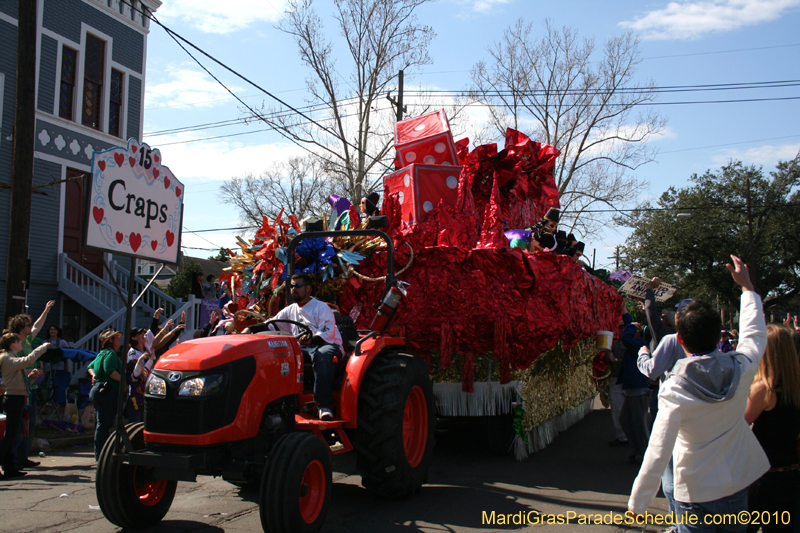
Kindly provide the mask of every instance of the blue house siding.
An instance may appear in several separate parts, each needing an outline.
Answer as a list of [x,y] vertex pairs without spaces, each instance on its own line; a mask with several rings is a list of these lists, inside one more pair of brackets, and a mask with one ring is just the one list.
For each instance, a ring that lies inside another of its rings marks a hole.
[[48,114],[53,114],[55,100],[57,49],[58,42],[47,35],[41,35],[41,42],[39,68],[39,77],[37,109]]
[[43,12],[43,27],[53,31],[68,38],[77,43],[81,43],[81,21],[114,38],[112,60],[140,74],[143,74],[144,50],[144,34],[136,31],[99,10],[79,0],[45,0]]
[[[16,55],[17,27],[6,22],[0,20],[0,71],[4,76],[3,104],[2,111],[2,128],[0,128],[0,183],[10,183],[11,175],[12,143],[6,139],[12,135],[14,122],[15,95],[16,81]],[[7,228],[0,231],[0,302],[4,301],[7,264],[8,232],[10,201],[10,189],[0,189],[0,228]],[[11,10],[16,14],[16,0],[0,0],[0,10],[4,12]]]
[[0,0],[0,12],[6,14],[15,18],[16,19],[18,15],[18,5],[17,0]]
[[[36,318],[43,310],[48,300],[59,300],[57,272],[58,260],[59,209],[61,184],[41,188],[36,190],[47,194],[32,194],[32,213],[29,255],[31,262],[31,285],[27,293],[27,302],[30,313]],[[34,159],[33,182],[34,188],[61,179],[61,165],[38,159]],[[51,312],[51,323],[56,323],[60,312],[56,306]]]
[[128,107],[127,139],[134,138],[141,141],[139,130],[141,118],[140,108],[141,110],[141,79],[131,76],[129,78],[127,103]]

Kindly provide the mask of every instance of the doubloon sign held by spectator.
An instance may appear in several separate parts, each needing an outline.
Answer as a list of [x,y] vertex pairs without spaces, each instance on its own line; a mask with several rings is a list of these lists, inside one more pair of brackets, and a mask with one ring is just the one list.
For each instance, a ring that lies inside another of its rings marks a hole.
[[179,255],[183,202],[185,191],[183,184],[177,180],[168,167],[164,166],[160,151],[131,138],[125,147],[117,147],[93,154],[91,182],[87,195],[85,245],[111,252],[145,258],[166,263],[177,263]]

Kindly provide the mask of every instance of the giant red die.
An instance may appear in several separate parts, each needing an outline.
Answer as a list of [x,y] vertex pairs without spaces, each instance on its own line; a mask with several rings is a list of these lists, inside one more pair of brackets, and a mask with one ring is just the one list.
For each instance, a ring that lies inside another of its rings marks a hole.
[[397,193],[401,209],[402,221],[409,223],[426,221],[428,212],[439,205],[440,199],[447,205],[454,207],[456,203],[458,191],[458,178],[461,170],[461,166],[421,165],[412,164],[389,175],[384,178],[384,196],[393,193]]
[[411,164],[438,165],[458,165],[459,161],[445,112],[442,110],[395,123],[395,147],[400,164],[404,167]]

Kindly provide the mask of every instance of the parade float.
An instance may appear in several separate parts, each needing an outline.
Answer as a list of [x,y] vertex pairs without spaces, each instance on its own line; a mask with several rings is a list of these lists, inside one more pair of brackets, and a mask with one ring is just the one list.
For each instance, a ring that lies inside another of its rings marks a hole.
[[[453,142],[445,114],[440,111],[397,123],[395,132],[396,164],[400,169],[384,178],[384,201],[380,212],[388,218],[387,232],[394,241],[396,278],[408,284],[391,325],[428,364],[433,379],[438,417],[486,417],[506,423],[514,433],[506,445],[519,460],[549,444],[556,435],[588,414],[597,393],[596,373],[603,372],[595,344],[596,332],[617,330],[621,298],[616,290],[567,255],[510,247],[506,231],[534,226],[550,208],[560,206],[553,170],[559,150],[535,141],[509,128],[502,150],[492,143],[469,150],[467,140]],[[307,238],[295,251],[296,271],[312,274],[318,287],[316,297],[331,304],[343,315],[350,315],[357,329],[367,329],[386,290],[381,274],[386,272],[386,249],[381,240],[365,237]],[[275,220],[266,220],[251,240],[240,238],[228,272],[220,280],[234,293],[229,309],[227,328],[241,330],[250,323],[273,316],[282,306],[286,274],[286,248],[292,237],[303,230],[296,216],[280,214]],[[322,215],[323,229],[348,230],[364,228],[367,224],[347,199],[331,196],[332,213]]]

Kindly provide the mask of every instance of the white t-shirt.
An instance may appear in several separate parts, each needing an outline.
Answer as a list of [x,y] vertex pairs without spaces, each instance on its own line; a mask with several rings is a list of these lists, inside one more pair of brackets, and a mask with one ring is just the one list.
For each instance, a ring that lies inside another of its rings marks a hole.
[[[281,310],[272,318],[291,320],[305,324],[311,329],[314,336],[319,336],[327,343],[342,346],[342,338],[336,325],[333,312],[328,305],[312,297],[303,307],[295,303]],[[299,327],[286,323],[275,324],[279,329],[297,335],[301,332]]]
[[141,351],[135,348],[131,347],[128,352],[127,357],[127,362],[133,361],[137,361],[139,358],[144,352]]

